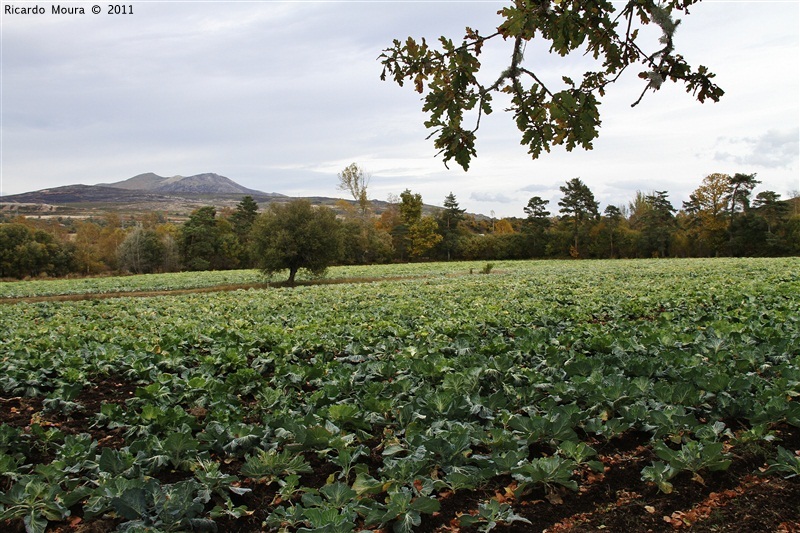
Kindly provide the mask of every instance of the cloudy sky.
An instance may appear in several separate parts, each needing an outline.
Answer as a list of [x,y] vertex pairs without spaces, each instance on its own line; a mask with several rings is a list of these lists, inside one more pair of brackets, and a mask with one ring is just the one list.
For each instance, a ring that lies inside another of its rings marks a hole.
[[[397,38],[449,36],[460,41],[466,25],[490,34],[501,20],[496,13],[507,1],[129,1],[133,15],[91,15],[92,2],[63,2],[63,7],[84,7],[86,15],[53,15],[50,2],[2,1],[2,195],[8,195],[62,185],[119,181],[147,171],[166,176],[216,172],[254,189],[296,196],[344,196],[336,189],[337,173],[354,161],[371,174],[370,198],[383,199],[407,189],[421,193],[426,203],[440,205],[450,191],[469,212],[524,217],[522,209],[532,195],[551,200],[551,211],[556,211],[560,185],[577,176],[590,186],[601,205],[624,205],[639,191],[666,190],[677,208],[709,173],[756,173],[762,184],[757,190],[773,190],[785,197],[800,188],[798,161],[800,3],[796,0],[706,0],[693,8],[676,33],[676,47],[691,65],[708,65],[726,94],[720,102],[700,104],[679,86],[669,83],[632,109],[643,87],[635,69],[610,89],[601,106],[602,128],[594,150],[568,152],[558,147],[535,162],[529,157],[511,118],[500,102],[478,131],[478,156],[467,173],[454,163],[447,170],[428,139],[419,95],[409,87],[380,81],[381,66],[376,57]],[[549,77],[581,73],[584,58],[554,58],[531,44],[525,64]],[[508,63],[510,43],[497,42],[480,57],[491,81]],[[17,7],[43,6],[44,15],[6,14],[7,3]]]

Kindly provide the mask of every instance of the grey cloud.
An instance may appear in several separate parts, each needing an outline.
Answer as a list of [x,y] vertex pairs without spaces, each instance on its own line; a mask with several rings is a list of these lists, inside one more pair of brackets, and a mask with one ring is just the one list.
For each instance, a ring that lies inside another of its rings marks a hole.
[[519,191],[526,192],[546,192],[553,191],[557,189],[557,187],[552,185],[538,184],[531,184],[526,186],[519,189]]
[[[636,190],[666,189],[683,197],[720,164],[710,160],[716,150],[720,159],[749,161],[732,171],[744,171],[761,156],[763,165],[776,165],[797,157],[797,140],[780,133],[757,136],[768,129],[797,131],[793,107],[781,106],[787,122],[756,114],[738,117],[742,107],[736,107],[736,127],[723,129],[729,137],[701,157],[663,160],[635,149],[641,128],[612,127],[613,117],[630,111],[626,85],[619,83],[623,111],[609,101],[608,120],[592,153],[554,151],[533,162],[519,143],[519,135],[500,98],[479,132],[479,157],[466,175],[458,169],[446,170],[427,136],[419,95],[410,87],[380,81],[379,54],[396,39],[425,37],[433,46],[441,34],[459,41],[467,25],[488,34],[498,25],[497,7],[485,2],[136,2],[134,17],[3,18],[3,174],[6,194],[77,182],[92,183],[121,180],[148,170],[163,175],[217,172],[256,189],[286,193],[335,194],[335,173],[354,160],[373,172],[376,198],[411,187],[429,202],[439,202],[451,189],[470,212],[488,210],[517,215],[533,194],[550,200],[551,211],[557,210],[558,186],[580,175],[600,199],[615,203],[628,200]],[[796,36],[796,7],[773,3],[768,7],[745,4],[707,6],[709,20],[732,9],[755,16],[732,16],[747,28],[767,28],[770,34]],[[762,86],[796,83],[796,74],[769,70],[755,72],[736,63],[748,45],[726,27],[718,49],[738,51],[726,69],[746,72]],[[672,113],[654,116],[648,130],[685,131],[679,142],[699,147],[719,135],[677,119]],[[542,76],[558,85],[561,75],[586,69],[531,45],[525,57],[542,64]],[[512,44],[498,40],[486,45],[481,57],[488,83],[508,64]],[[758,173],[764,188],[783,190],[783,183],[797,179],[792,167]],[[636,125],[649,120],[643,110],[661,100],[663,94],[645,101],[631,118]],[[758,52],[780,64],[790,64],[797,45],[786,59],[780,50]],[[681,145],[665,142],[664,153],[681,153]],[[788,9],[794,16],[779,16]]]
[[470,199],[475,201],[482,202],[505,203],[510,203],[517,202],[517,199],[507,196],[501,193],[481,192],[474,192],[470,194]]
[[720,141],[732,146],[732,148],[739,148],[733,153],[729,151],[717,151],[713,157],[718,161],[731,162],[742,165],[750,165],[768,168],[787,168],[797,161],[799,150],[798,138],[800,134],[800,129],[784,130],[785,131],[770,130],[758,137],[720,139]]

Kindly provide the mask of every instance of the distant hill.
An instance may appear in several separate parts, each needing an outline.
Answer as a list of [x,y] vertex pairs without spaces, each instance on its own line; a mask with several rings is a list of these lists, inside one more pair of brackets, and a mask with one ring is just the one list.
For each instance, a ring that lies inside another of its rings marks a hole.
[[50,204],[55,205],[63,204],[132,203],[143,201],[151,201],[165,197],[141,190],[122,190],[109,186],[70,185],[1,197],[4,203]]
[[211,205],[219,208],[233,207],[246,195],[251,195],[259,204],[267,204],[272,201],[279,201],[289,197],[278,193],[267,193],[242,186],[227,177],[212,173],[205,173],[192,176],[163,177],[153,173],[144,173],[122,181],[95,185],[70,185],[1,197],[2,211],[24,214],[40,214],[42,205],[49,205],[56,214],[67,214],[71,216],[90,216],[107,211],[122,213],[159,211],[177,214],[187,214],[200,206]]
[[113,183],[102,183],[97,186],[102,186],[126,189],[131,190],[150,190],[156,187],[168,178],[165,178],[152,173],[143,173],[126,180]]
[[[235,208],[244,195],[251,195],[262,209],[273,202],[285,202],[294,199],[279,193],[267,193],[242,186],[228,178],[214,173],[204,173],[186,177],[176,176],[167,178],[151,172],[137,175],[122,181],[95,185],[69,185],[14,195],[0,197],[0,213],[16,215],[84,217],[101,215],[107,212],[138,214],[150,212],[161,212],[182,220],[197,208],[210,205],[219,208]],[[326,206],[341,212],[341,199],[325,197],[305,197],[314,205]],[[381,213],[390,205],[385,201],[371,200],[375,214]],[[441,207],[424,205],[425,214],[435,213]],[[352,199],[344,202],[353,203]]]
[[97,185],[128,190],[145,191],[156,193],[181,194],[232,194],[281,196],[274,193],[266,193],[242,186],[227,177],[212,173],[205,173],[186,177],[178,176],[167,178],[153,173],[144,173],[123,181],[107,184]]

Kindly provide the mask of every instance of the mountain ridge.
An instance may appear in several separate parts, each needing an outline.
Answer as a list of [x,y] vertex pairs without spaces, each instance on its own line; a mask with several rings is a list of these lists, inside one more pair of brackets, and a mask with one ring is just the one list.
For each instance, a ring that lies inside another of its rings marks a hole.
[[[48,188],[35,191],[0,197],[0,212],[5,213],[40,216],[44,212],[51,216],[85,217],[99,215],[106,212],[127,213],[164,212],[182,219],[197,208],[212,205],[217,208],[234,209],[244,196],[251,196],[258,203],[265,206],[273,202],[285,202],[297,198],[306,199],[314,205],[325,206],[340,210],[342,201],[349,204],[354,201],[320,196],[292,197],[278,193],[268,193],[244,187],[226,177],[213,173],[204,173],[186,177],[180,175],[167,178],[151,172],[146,172],[121,181],[94,185],[75,184]],[[377,215],[387,208],[389,203],[379,200],[370,200]],[[423,208],[426,213],[434,212],[442,208],[425,204]]]
[[119,182],[97,184],[97,186],[157,193],[180,194],[184,193],[195,194],[240,194],[277,196],[277,193],[265,193],[261,191],[245,187],[226,177],[215,173],[203,173],[185,177],[178,175],[171,177],[164,177],[151,172],[147,172]]
[[273,201],[284,201],[290,197],[279,193],[267,193],[245,187],[224,176],[213,173],[204,173],[186,177],[182,176],[164,177],[149,171],[121,181],[94,185],[76,184],[55,187],[0,197],[0,212],[9,213],[39,215],[43,210],[56,216],[62,214],[69,216],[95,216],[105,212],[136,213],[159,211],[171,213],[177,216],[183,216],[200,207],[212,205],[218,208],[234,208],[244,196],[250,195],[258,202],[266,205]]

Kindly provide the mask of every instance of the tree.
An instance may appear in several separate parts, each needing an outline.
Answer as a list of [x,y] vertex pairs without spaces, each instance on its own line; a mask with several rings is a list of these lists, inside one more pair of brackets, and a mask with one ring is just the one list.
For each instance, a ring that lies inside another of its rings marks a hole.
[[[430,47],[425,39],[396,40],[379,57],[383,66],[382,81],[389,77],[402,87],[407,80],[424,98],[423,111],[429,114],[426,124],[445,163],[453,159],[466,170],[476,153],[475,142],[482,115],[492,113],[492,95],[502,92],[511,97],[510,110],[532,157],[536,158],[555,145],[564,145],[569,152],[577,146],[590,150],[600,125],[599,103],[608,86],[616,82],[629,67],[640,64],[639,76],[645,84],[642,94],[632,105],[637,105],[648,90],[657,91],[666,80],[682,83],[699,101],[717,101],[725,92],[712,82],[715,75],[702,65],[694,70],[676,50],[673,40],[679,21],[674,18],[675,13],[688,13],[688,8],[701,0],[629,0],[619,9],[607,0],[547,0],[537,1],[515,0],[512,5],[497,12],[505,19],[491,34],[483,35],[468,26],[460,46],[444,36],[439,39],[440,48]],[[551,81],[544,83],[544,70],[536,72],[524,56],[527,44],[539,38],[562,57],[581,51],[595,60],[596,65],[577,82],[565,76],[557,89]],[[479,82],[480,56],[488,41],[512,42],[509,67],[499,73],[482,75],[493,82]],[[642,44],[643,40],[654,37],[654,32],[638,30],[652,24],[662,33],[657,43]],[[475,115],[470,124],[465,123],[465,112]]]
[[408,189],[407,189],[400,194],[401,202],[399,206],[401,219],[406,226],[411,226],[421,219],[422,213],[423,203],[421,195],[418,193],[413,193]]
[[359,167],[356,163],[352,163],[337,175],[339,180],[338,189],[350,192],[353,198],[358,204],[360,217],[365,220],[368,216],[370,207],[367,192],[370,176],[364,169]]
[[369,221],[363,221],[359,217],[354,218],[346,218],[342,225],[342,252],[341,259],[343,263],[352,264],[366,264],[378,262],[387,262],[391,260],[394,250],[391,234],[378,224]]
[[754,188],[761,182],[755,179],[756,173],[748,174],[736,173],[733,177],[729,178],[729,191],[728,196],[730,204],[729,212],[732,219],[735,213],[740,210],[746,214],[749,210],[750,206],[750,196]]
[[621,210],[617,206],[609,205],[604,211],[605,224],[609,237],[609,257],[612,258],[617,257],[619,253],[617,249],[615,249],[615,236],[623,218]]
[[89,220],[79,221],[76,226],[76,233],[73,241],[76,246],[76,257],[84,274],[96,274],[117,268],[117,250],[126,236],[119,215],[112,213],[105,215],[99,223]]
[[238,235],[246,235],[250,230],[258,214],[258,205],[251,195],[245,195],[237,205],[235,210],[230,217],[230,221],[234,228],[234,232]]
[[442,236],[437,232],[438,225],[433,217],[429,216],[421,217],[421,218],[409,227],[408,233],[409,247],[409,252],[412,257],[421,257],[442,240]]
[[749,256],[759,256],[768,255],[774,252],[771,247],[778,243],[776,238],[768,231],[769,227],[767,222],[764,218],[749,212],[743,214],[739,214],[731,221],[729,229],[730,237],[729,246],[731,255],[736,257]]
[[453,252],[456,248],[458,240],[458,228],[459,224],[464,218],[465,209],[460,208],[455,196],[452,191],[446,196],[443,204],[444,208],[441,212],[439,218],[439,232],[442,236],[442,243],[446,253],[446,259],[449,261]]
[[165,246],[154,229],[146,229],[141,225],[137,225],[128,234],[119,247],[117,252],[120,267],[136,274],[151,273],[161,270],[164,266]]
[[699,248],[700,255],[718,255],[723,249],[728,227],[727,212],[730,178],[727,174],[715,173],[705,177],[702,183],[690,196],[690,200],[682,205],[688,216],[690,224],[689,232],[697,241]]
[[542,225],[546,226],[549,222],[550,212],[545,209],[550,200],[545,200],[538,196],[535,196],[530,198],[527,205],[523,209],[527,216],[528,221],[536,225]]
[[656,191],[645,197],[647,208],[642,215],[639,221],[641,227],[645,256],[667,257],[668,253],[669,242],[675,227],[675,209],[667,198],[667,191]]
[[268,276],[285,269],[289,270],[288,285],[294,285],[297,272],[302,268],[316,275],[320,275],[339,258],[341,244],[340,225],[333,210],[325,207],[316,208],[305,200],[294,200],[284,204],[271,204],[268,210],[260,215],[254,223],[253,232],[254,252],[258,266]]
[[250,241],[250,231],[258,213],[258,205],[251,195],[245,195],[237,205],[235,210],[231,215],[229,219],[234,233],[239,244],[238,257],[240,266],[251,267],[253,263],[250,253],[251,244]]
[[343,260],[347,262],[356,263],[367,263],[386,260],[392,253],[392,240],[391,235],[372,220],[371,211],[371,205],[368,198],[368,187],[371,176],[354,162],[338,174],[338,188],[349,192],[355,201],[355,207],[342,199],[339,203],[345,213]]
[[515,233],[513,226],[509,220],[505,219],[500,219],[495,225],[494,233],[500,235],[507,235]]
[[408,188],[401,193],[399,198],[400,202],[397,205],[400,221],[401,223],[394,226],[391,231],[395,245],[395,249],[398,253],[401,260],[404,259],[405,252],[409,251],[412,256],[415,255],[411,251],[411,228],[421,220],[422,214],[423,202],[420,193],[412,193]]
[[215,270],[236,268],[239,264],[239,247],[233,226],[228,220],[216,217],[216,209],[211,206],[206,206],[197,209],[191,213],[189,219],[181,226],[178,241],[184,267],[190,270]]
[[580,257],[579,237],[585,232],[588,222],[599,217],[598,207],[599,203],[595,201],[594,196],[589,187],[578,178],[574,178],[559,188],[564,195],[558,203],[563,221],[569,222],[572,228],[573,244],[569,254],[574,257]]
[[49,233],[39,229],[34,229],[20,223],[0,224],[0,278],[24,278],[28,276],[37,276],[42,274],[60,276],[75,270],[76,264],[74,259],[75,247],[69,243],[62,243]]
[[218,247],[218,233],[215,219],[216,215],[216,209],[210,205],[194,210],[181,228],[180,237],[180,249],[183,260],[184,266],[190,270],[206,270],[210,269]]
[[550,218],[551,213],[546,209],[549,200],[545,200],[538,196],[534,196],[529,199],[527,204],[523,209],[527,216],[525,223],[525,230],[530,234],[530,256],[535,257],[539,257],[544,255],[544,240],[545,232],[550,225]]
[[789,206],[785,203],[780,201],[780,194],[773,191],[764,191],[757,194],[754,206],[765,219],[768,224],[767,231],[771,233],[778,223],[781,218],[789,211]]
[[647,200],[647,196],[644,192],[637,190],[633,200],[628,203],[627,210],[629,214],[628,220],[630,227],[638,231],[642,224],[646,212],[650,210],[650,206]]

